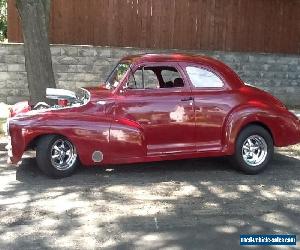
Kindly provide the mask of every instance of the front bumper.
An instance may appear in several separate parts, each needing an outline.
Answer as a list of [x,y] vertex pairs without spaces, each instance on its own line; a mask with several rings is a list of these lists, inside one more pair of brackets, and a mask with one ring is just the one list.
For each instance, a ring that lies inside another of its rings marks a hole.
[[7,162],[12,164],[14,163],[13,156],[11,141],[10,135],[9,137],[8,135],[8,140],[6,148],[8,153],[8,157]]
[[13,159],[13,154],[11,140],[9,125],[9,121],[8,119],[5,133],[7,137],[7,144],[5,148],[6,148],[8,155],[7,163],[8,161],[8,163],[12,163],[14,162]]
[[22,131],[22,129],[14,124],[11,124],[9,120],[8,119],[7,126],[7,137],[8,139],[6,148],[8,153],[8,163],[16,164],[20,161],[22,156],[25,149],[25,145],[24,138]]
[[300,143],[300,110],[289,110],[296,118],[298,125],[298,143]]

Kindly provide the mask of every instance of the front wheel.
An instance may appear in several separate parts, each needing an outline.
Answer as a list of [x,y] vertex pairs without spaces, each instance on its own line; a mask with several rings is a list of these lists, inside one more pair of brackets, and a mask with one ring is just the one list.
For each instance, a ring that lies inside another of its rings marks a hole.
[[273,141],[272,137],[268,131],[262,127],[257,125],[251,125],[242,130],[238,137],[236,141],[235,150],[235,154],[233,158],[235,164],[239,169],[248,174],[256,174],[262,172],[267,166],[269,162],[272,158],[274,152],[274,148]]
[[48,135],[41,138],[38,142],[36,150],[36,157],[39,169],[40,168],[47,176],[59,178],[68,176],[72,174],[76,168],[78,164],[78,158],[75,146],[67,139],[61,136],[52,135]]

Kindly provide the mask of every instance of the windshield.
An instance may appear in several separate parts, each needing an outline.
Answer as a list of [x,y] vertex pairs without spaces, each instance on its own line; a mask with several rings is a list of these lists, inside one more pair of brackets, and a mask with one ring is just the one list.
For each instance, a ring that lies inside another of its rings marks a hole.
[[131,64],[122,62],[122,63],[117,64],[117,65],[111,73],[106,81],[105,87],[108,89],[114,89],[118,86],[120,82],[124,77],[127,71],[130,67],[130,65]]

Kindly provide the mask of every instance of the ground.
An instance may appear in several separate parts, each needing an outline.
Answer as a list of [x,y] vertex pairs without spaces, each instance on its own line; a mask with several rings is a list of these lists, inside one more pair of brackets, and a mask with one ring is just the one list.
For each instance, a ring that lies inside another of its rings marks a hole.
[[73,176],[63,179],[49,179],[38,170],[34,158],[26,156],[19,167],[6,164],[6,152],[0,152],[0,249],[22,249],[56,248],[89,249],[94,248],[125,249],[242,249],[239,245],[239,235],[248,233],[289,234],[297,234],[299,249],[300,247],[300,145],[278,151],[269,167],[264,173],[255,176],[245,175],[230,168],[227,158],[188,160],[118,166],[111,166],[106,169],[96,168],[80,168]]

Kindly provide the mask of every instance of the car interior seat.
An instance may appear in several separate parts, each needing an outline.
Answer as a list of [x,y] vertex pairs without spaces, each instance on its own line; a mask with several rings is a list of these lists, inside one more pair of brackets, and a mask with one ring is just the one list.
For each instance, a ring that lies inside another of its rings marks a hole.
[[174,87],[183,87],[184,85],[183,79],[181,78],[175,78],[174,81]]

